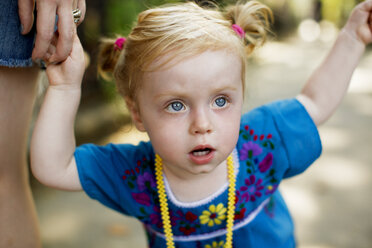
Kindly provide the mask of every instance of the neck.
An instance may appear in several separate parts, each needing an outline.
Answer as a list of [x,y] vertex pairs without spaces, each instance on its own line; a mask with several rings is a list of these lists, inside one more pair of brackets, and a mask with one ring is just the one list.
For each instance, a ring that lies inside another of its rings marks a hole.
[[201,200],[211,195],[220,189],[227,181],[227,168],[226,161],[224,161],[213,170],[207,173],[185,175],[185,173],[176,173],[169,167],[165,165],[164,167],[164,173],[169,183],[171,189],[173,193],[178,200],[182,202],[192,202]]

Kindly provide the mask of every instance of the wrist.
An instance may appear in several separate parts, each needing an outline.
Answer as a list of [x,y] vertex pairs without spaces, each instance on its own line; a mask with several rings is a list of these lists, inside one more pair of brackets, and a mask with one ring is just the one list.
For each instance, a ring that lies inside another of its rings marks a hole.
[[58,92],[75,93],[81,93],[81,85],[67,84],[62,84],[58,85],[50,85],[48,86],[48,90],[56,91]]
[[336,41],[335,46],[336,46],[342,50],[343,50],[344,58],[350,61],[359,61],[359,60],[362,56],[365,50],[366,46],[364,42],[359,39],[354,35],[346,29],[345,28],[340,31],[340,32]]
[[69,103],[74,104],[78,103],[80,102],[81,94],[81,88],[77,86],[69,85],[50,85],[47,90],[47,95],[51,96],[54,99],[58,101],[58,99],[63,101],[64,102],[69,101]]
[[347,27],[344,27],[340,32],[338,38],[344,42],[348,48],[352,50],[364,52],[366,46],[365,42],[361,39],[359,37],[355,32],[351,32]]

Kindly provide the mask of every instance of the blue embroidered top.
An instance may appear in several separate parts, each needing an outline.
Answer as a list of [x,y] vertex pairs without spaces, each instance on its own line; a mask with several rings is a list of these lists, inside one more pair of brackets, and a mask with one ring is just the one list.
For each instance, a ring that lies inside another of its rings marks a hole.
[[[241,247],[295,247],[292,221],[288,210],[277,188],[281,180],[302,173],[321,153],[321,144],[317,129],[304,107],[295,98],[276,102],[257,108],[242,116],[238,143],[233,153],[234,162],[237,179],[235,203],[236,207],[233,238],[233,246],[237,248]],[[103,204],[124,214],[135,217],[144,223],[150,247],[166,247],[163,232],[154,172],[154,153],[150,142],[142,142],[136,146],[125,144],[109,144],[105,146],[98,146],[91,144],[84,145],[76,149],[75,156],[80,179],[83,188],[90,197],[99,201]],[[210,248],[223,247],[225,240],[227,196],[228,183],[212,195],[198,202],[182,203],[175,198],[165,177],[172,227],[176,248]]]

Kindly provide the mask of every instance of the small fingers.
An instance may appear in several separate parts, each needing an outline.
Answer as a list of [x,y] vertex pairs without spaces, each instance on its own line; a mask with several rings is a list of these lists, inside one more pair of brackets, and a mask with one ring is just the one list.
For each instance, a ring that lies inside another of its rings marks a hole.
[[369,12],[372,11],[372,0],[369,0],[365,1],[359,4],[360,7],[364,10]]
[[18,12],[21,24],[21,34],[25,35],[25,34],[29,33],[33,25],[34,19],[34,11],[35,1],[33,0],[18,0]]
[[55,42],[51,42],[48,48],[47,52],[45,56],[45,60],[49,63],[50,62],[50,58],[51,58],[54,53],[55,55],[56,49],[55,43],[56,41],[58,39],[54,38],[55,40]]

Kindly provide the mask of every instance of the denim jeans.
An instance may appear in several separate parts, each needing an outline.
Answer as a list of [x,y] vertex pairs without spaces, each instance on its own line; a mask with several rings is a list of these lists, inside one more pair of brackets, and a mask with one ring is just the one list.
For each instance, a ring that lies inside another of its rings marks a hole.
[[18,0],[0,0],[0,66],[13,67],[28,67],[33,65],[31,58],[35,35],[35,30],[34,27],[29,34],[25,35],[21,35],[21,26],[18,14]]

